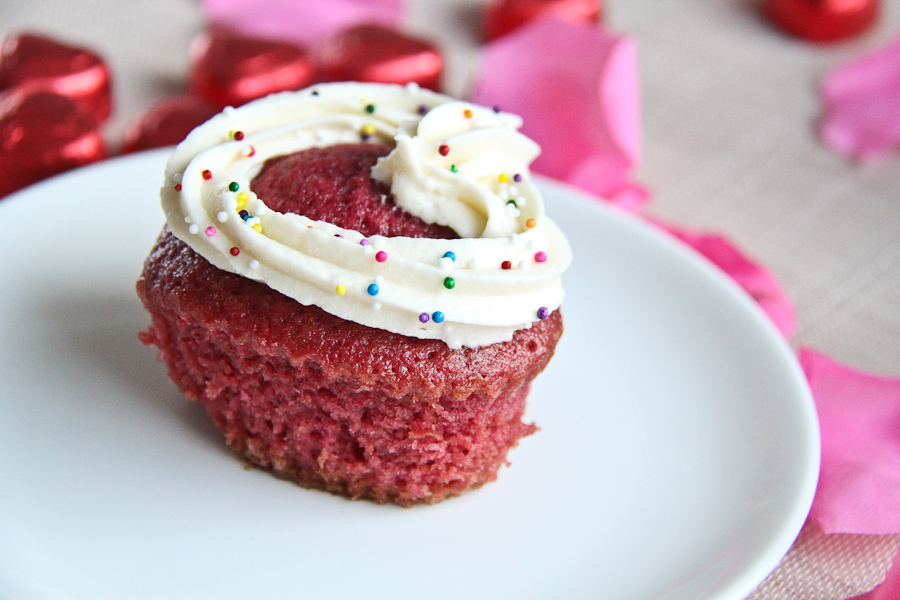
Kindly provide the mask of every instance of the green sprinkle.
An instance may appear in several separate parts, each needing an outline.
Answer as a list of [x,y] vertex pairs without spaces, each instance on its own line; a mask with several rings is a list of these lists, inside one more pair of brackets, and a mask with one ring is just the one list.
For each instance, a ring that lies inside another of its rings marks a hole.
[[228,187],[230,191],[234,192],[238,191],[240,187],[238,183],[236,182],[231,182]]
[[374,113],[375,111],[375,107],[373,104],[369,104],[365,107],[365,111],[370,114]]
[[514,200],[510,200],[505,204],[510,205],[514,206],[512,207],[517,207],[517,205],[515,201]]
[[456,173],[458,170],[455,164],[452,164],[450,167],[450,171],[454,173]]
[[453,289],[455,286],[455,280],[451,277],[446,277],[443,282],[444,287],[447,289]]

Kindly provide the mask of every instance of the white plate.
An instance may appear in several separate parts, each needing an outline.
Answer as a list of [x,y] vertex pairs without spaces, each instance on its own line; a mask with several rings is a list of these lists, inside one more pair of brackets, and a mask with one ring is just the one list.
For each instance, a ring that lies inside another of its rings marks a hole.
[[745,595],[774,568],[797,534],[810,506],[818,472],[818,433],[814,409],[802,375],[788,347],[747,297],[704,261],[667,238],[567,187],[542,181],[548,209],[570,238],[576,259],[566,278],[565,334],[553,362],[535,384],[528,411],[542,431],[522,442],[495,484],[436,506],[402,509],[349,501],[295,486],[245,466],[228,451],[200,408],[183,400],[136,333],[149,322],[134,294],[134,281],[163,220],[156,198],[166,152],[154,152],[106,162],[44,182],[0,202],[0,597],[8,600],[39,599],[421,598],[435,599],[564,598],[735,600]]

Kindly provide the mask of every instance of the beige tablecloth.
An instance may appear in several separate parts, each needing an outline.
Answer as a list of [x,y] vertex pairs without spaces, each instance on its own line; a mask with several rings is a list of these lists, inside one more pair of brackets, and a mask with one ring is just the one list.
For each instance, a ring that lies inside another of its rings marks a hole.
[[[900,152],[870,166],[855,165],[820,145],[813,132],[822,110],[815,88],[825,73],[839,63],[900,35],[900,0],[886,0],[880,25],[861,39],[833,46],[813,45],[782,35],[761,18],[757,4],[751,0],[607,0],[605,22],[613,29],[636,37],[639,49],[643,121],[644,163],[636,175],[654,194],[648,212],[677,224],[723,233],[773,271],[794,303],[799,321],[793,344],[814,348],[852,367],[900,377]],[[107,132],[111,140],[120,140],[126,125],[154,102],[181,90],[187,73],[189,41],[204,26],[197,3],[187,0],[124,1],[119,0],[6,0],[0,4],[1,33],[31,28],[95,49],[109,61],[114,73],[117,110]],[[751,596],[754,600],[781,598],[836,600],[862,593],[881,581],[900,542],[900,536],[826,535],[808,524],[782,563]],[[448,93],[465,96],[477,69],[479,0],[411,0],[407,28],[437,41],[446,51]]]

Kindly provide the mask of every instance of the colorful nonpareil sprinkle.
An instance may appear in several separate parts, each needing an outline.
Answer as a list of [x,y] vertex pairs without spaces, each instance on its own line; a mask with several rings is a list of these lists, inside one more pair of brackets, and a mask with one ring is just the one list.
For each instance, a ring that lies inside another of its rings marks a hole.
[[453,289],[455,286],[455,280],[451,277],[447,277],[443,280],[443,284],[446,289]]
[[457,166],[454,164],[453,163],[450,167],[450,171],[454,173],[457,173],[458,171]]
[[182,185],[180,184],[176,184],[174,187],[175,191],[179,191],[179,193],[182,189]]
[[230,250],[230,254],[233,256],[238,256],[240,253],[240,251],[238,247],[232,247]]
[[439,146],[438,150],[440,155],[442,156],[446,156],[448,155],[450,150],[448,145],[444,144],[443,144]]
[[385,262],[387,259],[387,253],[384,251],[380,251],[376,253],[375,257],[376,261],[381,262]]
[[360,240],[360,242],[359,242],[361,246],[368,246],[369,244],[369,243],[368,239],[364,239]]
[[237,192],[240,188],[239,183],[233,181],[229,183],[228,189],[233,192]]
[[473,114],[472,110],[469,109],[465,109],[463,112],[465,118],[472,118]]
[[498,177],[499,182],[502,183],[506,183],[508,180],[508,176],[505,174],[500,174]]
[[369,295],[374,296],[378,295],[379,291],[379,287],[377,284],[373,283],[367,287],[367,291]]
[[511,261],[503,261],[501,264],[501,268],[504,270],[510,270],[512,266]]
[[209,180],[212,178],[212,174],[210,170],[203,170],[201,174],[204,180]]
[[224,211],[219,211],[221,212],[218,212],[216,217],[219,222],[223,223],[227,222],[228,218],[228,213]]
[[523,178],[521,174],[517,173],[518,174],[515,174],[513,178],[515,182],[521,182]]
[[375,106],[371,104],[369,104],[365,107],[365,111],[370,114],[373,114],[375,111]]
[[210,226],[206,228],[205,232],[207,236],[211,236],[215,235],[216,231],[216,229],[214,226]]
[[544,251],[540,251],[536,253],[534,257],[535,261],[541,263],[546,261],[547,259],[547,255]]
[[549,316],[550,312],[547,307],[540,307],[537,312],[537,315],[538,319],[543,320],[547,318]]
[[436,311],[431,315],[431,319],[436,323],[441,323],[443,322],[445,318],[444,314],[440,311]]
[[335,289],[336,293],[339,295],[343,295],[346,293],[346,289],[344,285],[337,285]]
[[535,219],[531,218],[526,221],[526,225],[528,228],[532,228],[536,226],[536,223]]
[[430,320],[430,316],[426,313],[421,313],[418,318],[421,323],[426,323]]
[[443,256],[445,258],[449,258],[451,261],[455,261],[456,257],[455,253],[451,251],[446,251]]

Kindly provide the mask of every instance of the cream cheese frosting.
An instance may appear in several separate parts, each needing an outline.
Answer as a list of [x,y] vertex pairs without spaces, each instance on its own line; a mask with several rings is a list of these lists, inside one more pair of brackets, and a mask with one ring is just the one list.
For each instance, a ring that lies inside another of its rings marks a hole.
[[[172,233],[217,267],[262,282],[303,304],[317,306],[338,317],[407,336],[442,340],[452,348],[481,346],[509,340],[516,330],[530,327],[558,308],[564,296],[560,277],[571,261],[571,251],[563,234],[545,214],[541,196],[532,181],[528,166],[540,153],[537,145],[518,131],[522,120],[517,116],[463,102],[414,86],[349,83],[334,83],[273,95],[237,108],[228,108],[192,132],[175,150],[168,162],[160,200]],[[371,236],[299,215],[274,212],[252,190],[250,184],[267,159],[311,148],[368,140],[388,144],[394,149],[376,164],[371,175],[391,188],[396,204],[424,221],[449,226],[462,237],[456,240]]]

